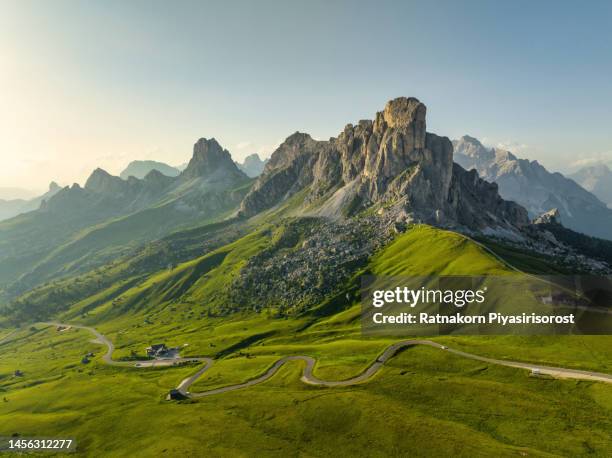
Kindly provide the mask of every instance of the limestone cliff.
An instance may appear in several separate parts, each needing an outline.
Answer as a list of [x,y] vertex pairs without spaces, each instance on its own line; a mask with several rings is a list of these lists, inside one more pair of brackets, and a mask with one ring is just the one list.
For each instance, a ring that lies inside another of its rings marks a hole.
[[355,125],[348,124],[340,135],[327,141],[316,141],[307,134],[297,132],[286,139],[272,155],[262,174],[241,205],[240,215],[248,217],[273,206],[302,190],[307,190],[302,209],[306,212],[336,218],[350,215],[372,206],[379,206],[381,212],[393,211],[406,221],[421,221],[447,226],[463,226],[476,230],[488,227],[521,227],[528,224],[527,212],[516,204],[501,199],[494,184],[488,183],[453,163],[453,148],[450,139],[426,132],[426,106],[417,99],[401,97],[388,102],[383,111],[377,113],[374,120],[363,120]]

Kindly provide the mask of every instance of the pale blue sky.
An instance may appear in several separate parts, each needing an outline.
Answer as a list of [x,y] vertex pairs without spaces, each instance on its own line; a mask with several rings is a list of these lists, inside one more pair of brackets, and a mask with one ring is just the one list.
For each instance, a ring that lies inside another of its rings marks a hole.
[[280,141],[298,129],[321,139],[337,135],[346,123],[372,117],[391,97],[416,96],[428,106],[428,130],[453,138],[468,132],[492,145],[505,144],[519,155],[539,160],[552,169],[564,169],[577,160],[612,156],[612,2],[494,1],[368,2],[312,1],[191,2],[187,1],[56,1],[0,0],[0,187],[17,185],[40,188],[53,178],[65,184],[83,180],[95,165],[116,173],[131,159],[152,158],[179,165],[190,157],[192,144],[199,137],[216,137],[238,160],[251,152],[269,154]]

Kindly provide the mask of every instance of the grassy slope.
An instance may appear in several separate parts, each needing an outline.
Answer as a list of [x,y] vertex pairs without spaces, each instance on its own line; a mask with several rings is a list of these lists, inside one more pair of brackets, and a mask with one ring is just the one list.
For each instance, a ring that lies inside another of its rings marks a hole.
[[[82,273],[111,262],[147,241],[159,239],[173,232],[209,222],[218,221],[233,212],[252,183],[252,178],[236,184],[234,189],[217,190],[204,188],[195,181],[188,184],[195,186],[193,191],[185,184],[185,195],[171,194],[158,204],[127,214],[95,215],[64,221],[65,217],[32,212],[1,223],[0,234],[4,237],[0,244],[0,253],[3,244],[8,254],[10,248],[17,253],[10,257],[0,256],[0,289],[19,279],[20,288],[29,289],[46,281]],[[10,245],[29,243],[16,250]],[[31,256],[23,256],[23,252],[31,252]],[[201,208],[196,211],[191,204]]]
[[[215,455],[289,455],[299,451],[309,455],[352,454],[411,455],[514,456],[521,450],[535,456],[547,453],[576,456],[590,454],[603,456],[611,447],[612,388],[598,383],[533,379],[522,371],[464,360],[434,349],[412,348],[391,361],[373,382],[354,387],[331,389],[308,387],[299,382],[299,362],[286,367],[270,381],[258,387],[182,404],[163,402],[165,391],[195,369],[135,370],[108,367],[95,360],[89,367],[78,364],[81,354],[92,347],[83,331],[22,331],[4,344],[0,358],[0,386],[8,400],[0,416],[0,429],[24,434],[71,435],[78,438],[84,451],[99,450],[118,457],[138,453],[145,456],[174,455],[198,450]],[[362,338],[358,329],[359,306],[341,300],[334,303],[336,312],[319,318],[271,319],[264,314],[243,313],[211,318],[204,312],[223,303],[223,293],[246,258],[267,245],[274,234],[264,229],[203,257],[158,274],[122,293],[120,302],[103,301],[84,319],[112,337],[118,348],[116,356],[127,355],[132,350],[142,353],[143,347],[159,339],[173,345],[188,343],[187,354],[225,355],[192,390],[242,381],[263,372],[279,354],[308,354],[320,359],[315,372],[320,377],[341,379],[357,374],[392,340]],[[483,250],[458,235],[421,226],[400,237],[371,260],[368,270],[379,275],[440,273],[451,274],[507,273],[505,267]],[[605,370],[610,367],[609,337],[507,337],[448,337],[438,338],[477,353]],[[66,313],[66,318],[81,319],[81,302]],[[9,374],[18,367],[26,372],[24,379],[13,379]]]

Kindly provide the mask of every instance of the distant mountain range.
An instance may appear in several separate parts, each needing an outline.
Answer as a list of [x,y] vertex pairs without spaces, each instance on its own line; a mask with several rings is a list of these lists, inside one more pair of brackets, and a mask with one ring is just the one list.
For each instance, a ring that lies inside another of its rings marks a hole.
[[[151,171],[155,170],[168,177],[177,177],[188,165],[187,163],[174,167],[162,162],[150,160],[136,160],[131,162],[120,174],[120,178],[126,180],[131,176],[140,179],[144,179]],[[267,161],[261,159],[257,153],[249,155],[245,158],[243,163],[236,162],[237,167],[248,176],[253,178],[259,176],[262,172]]]
[[175,177],[179,175],[181,171],[177,168],[173,167],[161,162],[149,160],[136,160],[129,163],[129,165],[120,173],[120,177],[125,180],[132,176],[139,179],[143,179],[147,175],[153,170],[156,170],[166,176]]
[[216,140],[202,138],[194,145],[193,156],[185,170],[177,177],[169,177],[153,169],[142,179],[130,176],[127,181],[96,168],[82,188],[77,184],[60,190],[42,204],[40,209],[16,217],[0,223],[0,285],[12,284],[16,291],[25,290],[48,279],[95,266],[145,241],[159,238],[176,229],[212,220],[236,207],[250,186],[251,180],[235,165],[228,151],[223,149]]
[[592,193],[602,201],[607,204],[609,208],[612,208],[612,172],[607,164],[602,163],[593,166],[585,167],[574,173],[569,175],[569,177],[578,183],[584,188]]
[[28,199],[20,199],[6,200],[0,199],[0,221],[14,217],[14,216],[36,210],[40,207],[42,202],[49,199],[62,189],[56,182],[51,182],[47,192],[40,196]]
[[499,193],[505,199],[517,202],[528,210],[531,218],[555,208],[559,210],[561,223],[571,229],[593,236],[612,240],[612,211],[594,195],[572,180],[559,173],[551,173],[538,162],[518,158],[509,151],[493,148],[487,148],[478,140],[469,136],[465,136],[453,142],[455,162],[467,169],[475,169],[484,180],[496,183],[499,187]]
[[[16,297],[42,284],[102,268],[111,269],[114,260],[129,258],[136,252],[157,268],[164,259],[184,261],[202,253],[207,223],[231,225],[233,230],[215,229],[219,237],[251,231],[281,217],[321,221],[322,234],[312,229],[313,247],[323,246],[350,233],[358,239],[355,246],[346,245],[343,252],[314,250],[316,262],[326,263],[329,271],[349,261],[366,258],[395,234],[414,224],[424,223],[474,235],[498,237],[520,243],[541,237],[528,218],[558,207],[562,223],[575,230],[612,239],[612,211],[572,180],[550,173],[536,162],[519,159],[505,151],[487,149],[474,138],[464,137],[453,145],[449,139],[426,131],[426,106],[416,99],[402,97],[392,100],[370,120],[347,125],[337,137],[321,142],[304,133],[292,133],[274,152],[268,162],[253,154],[239,165],[215,139],[201,138],[195,143],[191,159],[183,171],[153,161],[133,161],[119,178],[99,168],[94,170],[83,187],[77,184],[60,189],[55,184],[46,197],[39,200],[40,208],[0,222],[0,292],[6,297]],[[172,248],[150,244],[169,238],[191,241]],[[295,260],[295,265],[309,266],[314,257]],[[254,262],[250,276],[266,275]],[[268,267],[276,268],[285,260],[273,258]],[[246,175],[259,173],[257,180]],[[165,175],[160,168],[177,176]]]
[[237,166],[248,176],[253,178],[259,176],[263,171],[268,159],[262,160],[259,155],[256,153],[248,156],[244,159],[243,163],[238,163],[237,161]]

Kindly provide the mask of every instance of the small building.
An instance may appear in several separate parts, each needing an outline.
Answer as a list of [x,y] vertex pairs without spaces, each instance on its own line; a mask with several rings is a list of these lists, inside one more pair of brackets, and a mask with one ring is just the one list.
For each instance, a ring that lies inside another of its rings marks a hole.
[[187,398],[180,390],[176,389],[172,389],[168,394],[166,399],[169,400],[183,400]]
[[151,346],[146,348],[146,350],[147,356],[152,357],[161,357],[165,355],[167,353],[168,349],[164,343],[159,343],[161,344],[155,344]]

